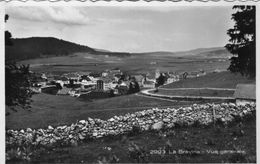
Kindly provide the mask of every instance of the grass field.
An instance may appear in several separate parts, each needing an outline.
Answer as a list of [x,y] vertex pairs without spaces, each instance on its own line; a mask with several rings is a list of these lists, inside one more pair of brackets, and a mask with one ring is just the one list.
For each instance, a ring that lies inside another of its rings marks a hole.
[[202,89],[192,90],[194,89],[180,90],[169,90],[159,89],[158,92],[155,93],[159,94],[175,96],[194,96],[211,97],[232,97],[234,93],[234,91],[226,90],[216,90]]
[[73,97],[67,96],[59,96],[44,94],[37,94],[32,97],[33,101],[31,111],[20,109],[16,112],[9,111],[12,113],[8,116],[6,116],[6,128],[17,129],[30,127],[31,128],[45,128],[49,125],[55,126],[74,123],[78,120],[86,119],[89,117],[95,118],[106,119],[110,118],[116,115],[124,114],[155,107],[173,107],[182,106],[194,103],[195,102],[180,101],[172,102],[170,101],[151,98],[142,97],[134,95],[129,95],[97,100],[91,102],[89,101],[81,101]]
[[[213,126],[205,127],[198,126],[190,127],[175,127],[174,129],[164,132],[152,132],[132,133],[135,135],[126,135],[114,137],[106,137],[102,139],[92,140],[82,143],[77,146],[61,147],[50,148],[43,151],[39,150],[37,154],[34,154],[32,162],[71,163],[97,163],[99,159],[104,163],[108,162],[131,163],[135,163],[139,162],[144,163],[220,163],[237,163],[235,162],[244,163],[256,163],[256,120],[255,115],[246,119],[234,122],[225,127],[217,123],[215,129]],[[160,150],[165,150],[165,154],[160,154]],[[243,154],[235,153],[238,151],[245,153]],[[190,153],[192,154],[181,153],[181,151]],[[174,150],[178,153],[173,154]],[[242,131],[244,133],[238,133]]]
[[[221,56],[218,58],[213,58],[201,56],[197,57],[192,56],[178,57],[174,55],[167,55],[158,53],[151,55],[135,55],[127,57],[120,57],[101,55],[93,55],[86,53],[76,53],[75,55],[67,56],[44,58],[34,59],[22,61],[19,63],[24,64],[31,64],[31,70],[37,72],[50,72],[58,74],[69,72],[84,71],[97,71],[101,72],[107,69],[112,69],[118,67],[123,71],[132,74],[146,74],[147,72],[154,73],[156,69],[158,69],[163,72],[173,71],[174,72],[180,72],[189,71],[187,72],[196,71],[202,69],[208,72],[214,71],[216,69],[227,69],[230,62]],[[219,59],[225,59],[225,61],[219,61]],[[150,64],[155,63],[157,64]]]
[[255,83],[255,79],[248,79],[245,77],[241,76],[241,74],[236,74],[226,71],[218,73],[211,73],[201,77],[196,78],[192,78],[183,80],[173,83],[163,86],[161,87],[164,88],[201,88],[205,87],[220,88],[236,88],[236,85],[240,83]]

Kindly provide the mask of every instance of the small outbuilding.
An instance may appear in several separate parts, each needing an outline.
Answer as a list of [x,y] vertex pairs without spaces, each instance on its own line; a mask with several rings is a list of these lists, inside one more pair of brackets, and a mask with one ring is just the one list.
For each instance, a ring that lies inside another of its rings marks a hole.
[[236,87],[236,89],[233,97],[236,99],[236,104],[238,105],[245,104],[253,102],[257,101],[256,100],[256,85],[254,84],[238,84]]

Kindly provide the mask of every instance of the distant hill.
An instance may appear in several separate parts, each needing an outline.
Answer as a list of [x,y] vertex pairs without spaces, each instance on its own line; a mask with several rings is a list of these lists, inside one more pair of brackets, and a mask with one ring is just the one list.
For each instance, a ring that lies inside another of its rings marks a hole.
[[158,51],[152,52],[136,53],[133,54],[139,54],[139,55],[143,54],[144,55],[161,56],[165,56],[180,57],[198,58],[226,58],[232,55],[223,47],[214,47],[212,48],[201,48],[185,51],[172,52],[168,51]]
[[232,56],[228,50],[227,50],[223,47],[214,47],[212,48],[201,48],[185,52],[182,53],[184,53],[188,56],[192,57],[196,56],[196,57],[213,58],[226,58]]
[[58,56],[65,56],[70,55],[77,52],[85,52],[97,55],[98,55],[121,56],[123,56],[122,57],[131,55],[131,53],[119,52],[111,52],[106,50],[90,48],[91,47],[81,45],[60,39],[55,38],[51,37],[33,37],[29,38],[20,38],[13,39],[12,38],[13,46],[6,46],[5,51],[6,49],[6,53],[5,56],[7,61],[18,61],[30,59],[39,58]]
[[201,58],[225,58],[232,55],[223,47],[205,48],[201,48],[188,51],[172,52],[164,51],[152,52],[136,53],[118,52],[114,52],[106,50],[100,49],[96,49],[86,46],[81,45],[60,39],[55,38],[51,37],[32,37],[28,38],[12,39],[13,46],[6,46],[6,52],[5,56],[7,61],[18,61],[37,58],[41,58],[59,56],[67,56],[77,52],[84,52],[89,53],[95,55],[106,55],[111,56],[124,57],[134,55],[140,55],[163,56],[182,57]]
[[51,37],[31,37],[33,38],[12,39],[13,45],[14,46],[6,46],[6,55],[5,53],[6,60],[16,60],[16,61],[29,59],[36,58],[55,56],[68,55],[77,52],[89,52],[94,54],[95,50],[89,47],[77,44],[59,39]]

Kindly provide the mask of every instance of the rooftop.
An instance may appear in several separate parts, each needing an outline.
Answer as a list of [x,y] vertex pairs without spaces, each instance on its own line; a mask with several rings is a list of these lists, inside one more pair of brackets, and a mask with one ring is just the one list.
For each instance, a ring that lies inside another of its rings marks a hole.
[[256,98],[256,85],[254,84],[238,84],[236,87],[235,93],[234,94],[234,98],[241,99],[255,100]]

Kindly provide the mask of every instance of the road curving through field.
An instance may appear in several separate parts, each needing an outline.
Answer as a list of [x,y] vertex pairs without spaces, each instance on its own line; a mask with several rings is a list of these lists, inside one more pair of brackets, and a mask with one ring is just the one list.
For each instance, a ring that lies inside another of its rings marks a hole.
[[[155,92],[157,90],[153,88],[150,89],[147,89],[140,91],[141,94],[152,97],[168,99],[175,100],[218,100],[231,101],[235,101],[235,98],[233,97],[225,97],[207,96],[187,96],[171,95],[159,94]],[[172,90],[187,90],[191,89],[195,90],[196,89],[198,90],[203,89],[208,89],[213,90],[216,88],[177,88],[175,89],[169,89]],[[217,89],[220,90],[227,90],[234,91],[234,89],[230,89],[224,88],[225,89],[219,88]],[[164,88],[163,90],[168,90]],[[163,88],[158,88],[161,89]],[[153,92],[155,93],[150,93]]]

